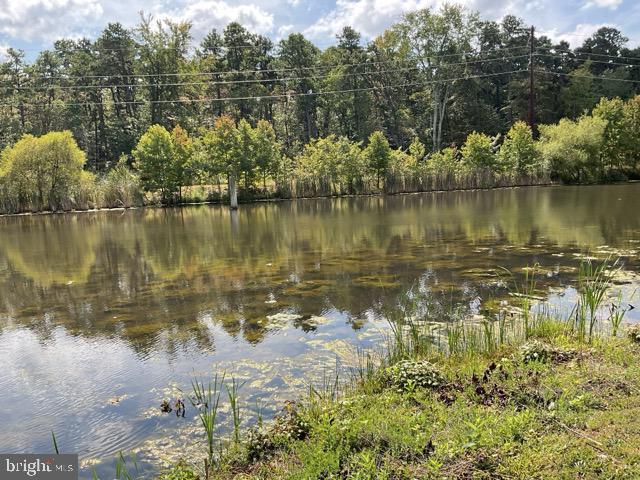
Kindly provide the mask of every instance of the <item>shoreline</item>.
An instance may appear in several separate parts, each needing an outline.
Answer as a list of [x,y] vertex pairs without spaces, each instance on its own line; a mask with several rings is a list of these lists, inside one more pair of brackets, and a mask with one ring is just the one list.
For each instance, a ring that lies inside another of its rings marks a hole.
[[637,478],[640,473],[640,454],[635,447],[640,437],[640,329],[636,327],[616,336],[604,330],[587,338],[567,320],[540,318],[521,339],[504,342],[490,336],[493,347],[485,348],[481,344],[464,343],[459,350],[448,354],[431,350],[397,352],[375,365],[361,363],[351,379],[328,390],[310,391],[309,396],[287,406],[274,420],[244,432],[240,441],[231,442],[207,471],[182,460],[158,476],[162,480],[194,480],[202,477],[216,480],[298,478],[412,479],[495,478],[527,479],[534,470],[540,479],[565,478]]
[[[481,188],[459,188],[448,190],[429,190],[410,192],[384,193],[386,192],[355,194],[333,195],[306,197],[273,198],[255,199],[244,201],[239,201],[239,205],[253,205],[265,203],[273,203],[290,201],[368,197],[399,196],[425,194],[431,193],[440,194],[446,193],[501,190],[523,188],[558,187],[564,186],[573,187],[612,185],[626,185],[640,182],[638,179],[622,182],[566,185],[561,183],[554,182],[525,185],[500,186]],[[168,209],[187,207],[211,205],[216,206],[227,206],[227,204],[219,201],[205,201],[201,202],[189,202],[167,205],[153,203],[128,207],[110,207],[79,210],[68,210],[54,211],[46,210],[33,212],[7,213],[0,214],[0,218],[60,215],[126,211],[151,208]]]

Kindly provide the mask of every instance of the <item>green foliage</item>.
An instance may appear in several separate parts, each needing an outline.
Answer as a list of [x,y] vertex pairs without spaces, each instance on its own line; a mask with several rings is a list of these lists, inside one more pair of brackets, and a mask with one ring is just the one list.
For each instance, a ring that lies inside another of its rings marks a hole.
[[263,181],[263,187],[266,192],[266,182],[267,176],[276,177],[281,161],[281,147],[276,137],[276,134],[272,124],[264,120],[260,120],[257,124],[254,133],[254,144],[255,165]]
[[82,171],[86,156],[78,147],[70,131],[63,132],[52,132],[40,137],[25,135],[15,145],[4,150],[0,160],[0,191],[5,211],[19,211],[31,209],[47,209],[54,210],[76,206],[74,195],[79,193],[82,187],[91,182],[90,175]]
[[458,172],[460,169],[460,162],[458,159],[458,153],[456,149],[451,147],[446,148],[429,155],[427,162],[428,171],[433,174],[438,174],[451,175]]
[[491,171],[495,171],[498,167],[495,153],[493,152],[492,141],[490,137],[482,133],[472,132],[467,138],[461,149],[463,162],[466,167],[471,170],[479,169],[480,170],[485,169]]
[[140,179],[138,175],[126,166],[126,157],[123,157],[116,166],[107,172],[98,184],[98,189],[102,197],[102,204],[113,207],[130,207],[142,204]]
[[621,136],[622,154],[626,168],[633,174],[640,175],[640,143],[638,140],[640,137],[640,95],[636,95],[625,103],[624,108],[624,115],[622,123],[622,128],[623,132]]
[[593,181],[602,178],[604,170],[600,154],[604,139],[604,133],[606,126],[606,121],[596,117],[584,116],[575,121],[563,118],[557,125],[540,125],[540,140],[538,146],[544,161],[548,163],[552,176],[571,183]]
[[[192,135],[201,128],[211,128],[216,118],[229,115],[241,130],[260,129],[259,121],[271,123],[285,155],[293,159],[311,139],[333,135],[364,143],[375,130],[384,131],[392,147],[408,152],[419,168],[423,154],[412,150],[412,140],[417,134],[432,153],[448,145],[461,145],[470,131],[478,130],[494,136],[527,114],[525,74],[507,72],[522,70],[522,58],[516,55],[497,55],[500,51],[526,48],[528,36],[523,20],[509,14],[501,21],[483,21],[477,12],[452,3],[436,8],[424,8],[409,12],[370,42],[350,26],[341,29],[336,43],[322,50],[298,32],[276,43],[236,22],[207,32],[199,45],[194,44],[193,26],[187,22],[141,16],[138,25],[127,28],[117,23],[110,24],[94,39],[60,39],[32,59],[20,50],[7,48],[0,65],[0,150],[15,143],[25,134],[39,136],[52,131],[70,130],[87,157],[87,169],[101,176],[114,166],[123,153],[128,155],[151,125],[160,125],[170,131],[179,124]],[[637,94],[640,67],[628,59],[640,57],[640,51],[628,48],[623,34],[615,28],[602,27],[577,48],[541,37],[535,42],[548,53],[537,58],[537,67],[549,74],[536,79],[536,118],[551,125],[565,116],[573,119],[592,110],[600,97],[627,99]],[[244,155],[238,180],[251,190],[261,178],[263,191],[270,176],[281,174],[267,171],[265,163],[252,164],[253,156]],[[637,156],[621,155],[637,147],[630,143],[611,161],[612,172],[636,175]],[[182,187],[203,172],[199,169],[185,172]],[[598,60],[598,55],[612,55],[624,61],[608,63]],[[468,76],[464,82],[448,80]],[[331,95],[308,94],[331,91]]]
[[313,186],[313,190],[319,193],[324,192],[331,194],[344,192],[355,193],[363,179],[363,166],[362,161],[363,157],[359,145],[350,141],[346,138],[331,135],[325,138],[313,140],[305,146],[301,154],[296,157],[296,175],[301,181]]
[[143,188],[149,191],[161,191],[163,201],[170,201],[173,195],[180,188],[179,163],[174,142],[171,135],[163,126],[153,125],[140,139],[132,154],[136,162],[135,166],[139,172]]
[[526,363],[534,361],[543,362],[553,361],[558,362],[566,361],[574,357],[575,357],[575,352],[567,349],[550,345],[547,343],[537,340],[533,340],[526,343],[520,347],[519,352],[521,360]]
[[445,382],[443,375],[436,367],[429,362],[424,360],[403,360],[387,368],[385,372],[385,376],[389,384],[397,388],[399,392],[408,391],[413,391],[417,388],[428,388],[435,389],[443,386]]
[[499,154],[499,158],[502,169],[506,171],[512,171],[514,170],[520,174],[533,174],[541,168],[539,152],[537,151],[530,127],[525,122],[519,121],[514,124],[507,134],[504,142],[500,148]]
[[376,130],[369,138],[369,142],[363,153],[367,165],[371,172],[376,176],[378,188],[380,188],[380,180],[385,175],[390,163],[392,151],[386,138],[382,132]]
[[627,329],[627,335],[630,340],[636,343],[640,343],[640,324],[635,324],[629,325]]

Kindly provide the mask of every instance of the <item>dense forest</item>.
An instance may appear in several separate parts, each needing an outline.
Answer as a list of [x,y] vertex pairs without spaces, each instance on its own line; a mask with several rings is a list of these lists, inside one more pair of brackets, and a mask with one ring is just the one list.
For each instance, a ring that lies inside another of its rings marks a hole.
[[[622,32],[603,26],[578,48],[540,36],[513,15],[495,23],[459,6],[450,5],[436,11],[427,9],[412,12],[366,45],[354,28],[345,27],[332,47],[321,50],[297,32],[276,43],[233,22],[221,32],[213,30],[194,46],[189,24],[142,16],[138,26],[132,29],[110,23],[97,39],[60,40],[29,63],[22,51],[9,49],[0,68],[0,149],[5,149],[0,164],[0,212],[136,203],[141,200],[138,184],[166,202],[183,200],[183,187],[206,184],[200,199],[226,196],[221,184],[239,185],[244,193],[269,191],[280,196],[399,191],[496,184],[495,174],[518,173],[526,183],[552,177],[578,182],[637,176],[637,153],[632,141],[640,132],[640,47],[630,49]],[[528,127],[530,75],[533,71],[535,121],[540,127]],[[408,179],[407,171],[420,172],[419,179]],[[37,150],[49,158],[39,166]],[[464,169],[465,180],[449,178]],[[425,180],[426,173],[439,173],[438,179]]]

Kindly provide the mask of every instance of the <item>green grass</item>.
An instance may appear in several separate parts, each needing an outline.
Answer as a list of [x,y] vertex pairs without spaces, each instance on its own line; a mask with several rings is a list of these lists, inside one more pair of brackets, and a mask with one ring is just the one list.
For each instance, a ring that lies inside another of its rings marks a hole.
[[210,478],[303,479],[330,478],[369,479],[438,478],[640,478],[640,451],[637,447],[640,431],[640,346],[625,338],[595,339],[587,350],[575,337],[562,335],[562,325],[540,331],[533,329],[530,336],[559,351],[572,353],[569,359],[525,362],[517,346],[503,346],[488,354],[431,358],[446,380],[443,385],[433,388],[413,387],[397,389],[381,372],[338,400],[316,397],[296,407],[297,420],[308,426],[308,433],[303,438],[295,438],[282,428],[265,433],[270,445],[261,459],[249,461],[247,450],[257,446],[248,443],[224,457]]

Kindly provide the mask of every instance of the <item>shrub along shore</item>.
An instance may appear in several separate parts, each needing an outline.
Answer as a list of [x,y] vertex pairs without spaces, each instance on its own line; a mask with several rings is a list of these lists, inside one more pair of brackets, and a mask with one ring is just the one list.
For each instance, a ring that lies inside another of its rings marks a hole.
[[431,323],[415,315],[415,297],[398,309],[403,312],[390,320],[392,334],[384,354],[362,353],[347,382],[330,382],[322,388],[311,388],[308,398],[288,405],[274,421],[239,434],[237,429],[219,456],[211,455],[199,466],[182,462],[160,475],[164,480],[205,478],[218,479],[345,479],[588,478],[631,479],[640,477],[640,451],[637,446],[640,435],[640,327],[622,327],[622,320],[629,308],[612,289],[613,268],[588,264],[582,266],[578,302],[569,319],[561,320],[542,313],[533,315],[530,309],[536,283],[529,278],[516,297],[520,305],[499,314],[497,320],[478,324],[451,322],[436,335]]
[[516,122],[504,137],[472,132],[459,148],[454,145],[429,153],[417,136],[406,149],[392,147],[383,132],[375,131],[365,144],[333,135],[312,140],[291,157],[287,156],[270,123],[262,119],[254,126],[244,120],[237,123],[229,116],[218,116],[213,126],[190,133],[178,125],[170,131],[159,125],[153,125],[143,134],[135,148],[105,173],[97,175],[85,169],[86,157],[69,131],[49,133],[40,137],[26,135],[3,151],[0,160],[0,213],[80,210],[160,204],[165,205],[206,202],[229,202],[234,209],[240,201],[385,193],[400,193],[547,184],[551,182],[583,184],[640,178],[640,156],[637,139],[640,134],[640,95],[627,101],[602,99],[589,115],[584,115],[575,121],[564,119],[553,125],[540,125],[538,140],[526,123]]

